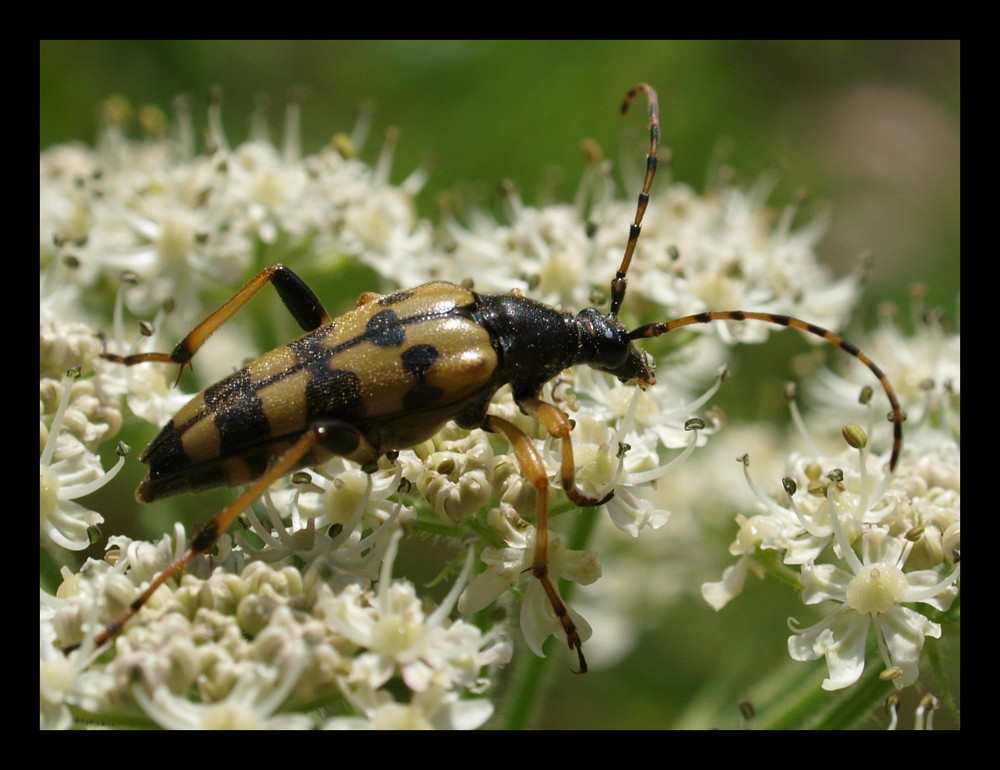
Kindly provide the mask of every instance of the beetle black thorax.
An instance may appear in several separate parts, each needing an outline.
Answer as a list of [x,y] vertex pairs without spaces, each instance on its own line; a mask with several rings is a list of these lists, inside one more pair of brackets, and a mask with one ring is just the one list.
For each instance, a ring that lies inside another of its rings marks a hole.
[[595,309],[587,309],[574,316],[523,296],[509,295],[480,295],[476,320],[489,331],[499,357],[498,382],[510,382],[516,402],[528,397],[537,397],[543,386],[565,369],[582,363],[610,373],[625,381],[637,379],[642,383],[652,379],[652,374],[643,354],[634,347],[624,326],[616,319],[609,319]]
[[499,358],[497,381],[510,383],[516,402],[528,397],[536,397],[545,383],[576,362],[579,345],[579,333],[573,316],[523,296],[508,294],[504,295],[480,295],[475,320],[488,330]]

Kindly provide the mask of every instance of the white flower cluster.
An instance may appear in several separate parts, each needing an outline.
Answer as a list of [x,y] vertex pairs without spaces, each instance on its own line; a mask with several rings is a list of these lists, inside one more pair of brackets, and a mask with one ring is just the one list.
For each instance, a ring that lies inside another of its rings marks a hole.
[[[76,571],[62,567],[63,582],[54,596],[42,591],[40,701],[42,727],[68,727],[76,717],[113,724],[136,719],[135,712],[164,727],[428,726],[469,728],[481,725],[491,714],[487,671],[510,660],[507,636],[449,617],[474,565],[470,550],[452,590],[435,608],[410,583],[391,574],[402,525],[412,526],[414,510],[390,499],[402,482],[402,464],[369,474],[334,460],[324,475],[313,471],[287,480],[246,514],[252,531],[220,538],[213,552],[155,591],[139,617],[114,639],[112,658],[93,641],[186,546],[183,528],[155,544],[112,535],[105,560],[88,560]],[[218,303],[216,287],[237,285],[253,267],[250,258],[270,248],[274,262],[307,249],[318,260],[353,259],[400,266],[432,253],[429,224],[416,220],[412,199],[420,184],[420,173],[399,187],[388,183],[390,144],[374,170],[354,157],[364,129],[303,160],[297,148],[297,107],[290,108],[286,146],[280,151],[260,134],[230,149],[213,102],[205,151],[195,153],[191,118],[179,104],[177,128],[170,137],[160,135],[162,116],[141,113],[154,130],[143,142],[126,139],[122,128],[128,107],[121,100],[108,100],[104,131],[96,149],[73,144],[49,149],[40,157],[40,413],[40,516],[44,558],[60,564],[59,550],[88,548],[104,516],[75,502],[109,483],[126,459],[123,444],[116,466],[105,475],[97,451],[120,431],[124,404],[131,414],[161,425],[193,394],[171,387],[176,372],[165,366],[122,367],[99,359],[103,344],[125,355],[142,345],[167,350]],[[154,318],[135,343],[126,340],[125,313]],[[393,686],[398,679],[413,696],[401,701]],[[111,331],[103,343],[97,329]]]
[[[488,695],[495,671],[512,657],[507,635],[450,617],[454,609],[474,614],[507,592],[523,590],[520,629],[533,653],[564,631],[540,583],[533,578],[536,494],[509,447],[484,432],[449,426],[432,439],[362,471],[340,458],[281,481],[243,515],[250,531],[230,533],[157,592],[104,650],[94,640],[187,546],[182,526],[155,544],[112,535],[104,558],[61,570],[63,582],[54,596],[42,591],[40,639],[41,726],[69,727],[78,719],[180,728],[478,728],[495,711]],[[529,207],[511,191],[507,224],[473,211],[463,224],[449,216],[438,232],[414,213],[422,171],[398,186],[388,183],[393,137],[373,169],[355,158],[366,127],[305,158],[299,149],[297,106],[288,109],[285,144],[279,150],[258,129],[247,143],[229,146],[216,102],[210,106],[206,146],[196,152],[192,119],[181,102],[172,134],[156,110],[138,113],[151,136],[137,143],[124,135],[128,104],[109,99],[99,146],[66,145],[43,151],[40,160],[41,533],[45,556],[87,548],[103,516],[75,502],[110,482],[128,449],[106,475],[97,452],[118,434],[125,413],[162,426],[192,394],[173,385],[177,372],[156,363],[127,368],[99,358],[104,344],[120,356],[141,350],[168,350],[249,275],[277,261],[327,270],[363,262],[397,287],[474,275],[477,291],[521,290],[569,310],[594,305],[620,262],[635,206],[616,199],[606,163],[589,166],[575,206]],[[662,185],[652,197],[633,264],[623,316],[658,321],[704,310],[741,308],[800,316],[837,329],[857,302],[858,275],[833,281],[812,250],[820,227],[791,230],[794,208],[775,218],[764,215],[765,184],[747,193],[725,185],[704,197],[681,185]],[[683,352],[646,392],[585,369],[565,372],[541,396],[571,415],[577,486],[585,497],[608,500],[609,521],[632,537],[663,527],[669,517],[660,481],[719,429],[705,405],[722,383],[721,352],[727,342],[766,340],[767,325],[715,324],[718,334],[673,334]],[[910,459],[876,491],[878,471],[862,461],[812,462],[845,472],[824,497],[807,497],[812,465],[799,464],[799,488],[786,509],[769,502],[768,536],[741,538],[739,571],[747,573],[761,548],[781,548],[810,570],[809,599],[829,598],[838,586],[863,598],[872,593],[850,581],[883,579],[895,602],[930,600],[943,607],[948,585],[929,597],[929,577],[902,568],[927,550],[930,527]],[[395,576],[402,533],[415,530],[459,543],[475,532],[475,545],[455,547],[451,589],[435,603],[411,579]],[[597,553],[549,533],[549,575],[588,586],[602,576]],[[560,444],[520,410],[504,387],[490,409],[525,432],[539,450],[551,480],[560,478]],[[874,611],[903,682],[912,676],[916,659],[898,652],[884,623],[890,618],[910,631],[899,636],[915,647],[913,618],[893,606]],[[793,654],[831,656],[845,619],[829,633],[803,631]],[[825,548],[845,555],[853,542],[864,543],[843,577],[812,565]],[[953,558],[958,533],[940,520],[939,566]],[[553,480],[547,499],[553,518],[571,508]],[[134,341],[125,330],[127,315],[151,319]],[[591,633],[586,619],[569,609],[583,639]],[[938,473],[947,465],[925,458]]]
[[[163,585],[146,604],[141,621],[130,625],[115,641],[115,657],[105,662],[93,645],[94,637],[129,604],[140,588],[179,556],[186,545],[182,527],[156,545],[111,537],[108,561],[88,561],[76,576],[64,570],[65,580],[56,597],[44,598],[42,616],[42,726],[68,726],[71,706],[94,715],[115,715],[131,700],[156,724],[171,728],[314,728],[316,717],[286,712],[311,711],[343,698],[358,710],[350,724],[366,719],[370,727],[423,726],[466,728],[479,726],[493,711],[489,701],[478,698],[490,685],[483,672],[510,661],[510,642],[502,633],[485,633],[467,621],[449,619],[459,594],[471,574],[474,554],[470,549],[451,592],[432,610],[411,582],[392,575],[403,520],[411,520],[414,512],[386,501],[400,478],[392,469],[367,475],[356,469],[342,472],[327,492],[290,492],[267,499],[268,527],[251,517],[255,547],[235,545],[223,537],[216,554],[198,559],[180,580]],[[418,699],[399,703],[387,686],[398,677]],[[341,727],[342,718],[329,716],[321,726]],[[325,497],[317,514],[315,499],[299,504],[298,497]],[[337,521],[346,504],[355,507],[346,522]],[[61,650],[79,644],[68,657]]]
[[40,381],[40,532],[43,541],[73,551],[80,551],[89,547],[92,528],[103,522],[103,516],[73,501],[91,494],[113,479],[123,465],[127,447],[119,446],[119,459],[113,468],[105,474],[95,449],[101,442],[114,438],[121,423],[121,414],[114,405],[96,395],[91,380],[79,382],[80,370],[78,366],[68,371],[59,382],[43,376]]
[[[960,570],[960,448],[958,442],[958,371],[959,337],[921,314],[916,334],[910,339],[886,318],[867,349],[879,349],[879,360],[900,388],[908,413],[907,447],[899,465],[891,474],[866,450],[867,432],[855,424],[844,427],[843,436],[852,449],[831,457],[815,449],[807,456],[797,453],[789,458],[782,494],[771,498],[758,490],[750,475],[748,458],[744,463],[747,482],[765,512],[751,516],[737,515],[738,533],[729,551],[740,559],[726,570],[721,581],[703,584],[703,598],[718,610],[740,593],[748,574],[764,575],[770,562],[767,552],[778,554],[784,567],[797,571],[804,604],[830,607],[824,619],[806,628],[790,618],[789,654],[796,660],[807,661],[825,657],[830,675],[822,684],[829,691],[854,685],[864,672],[870,630],[885,667],[881,675],[901,688],[916,683],[925,637],[940,638],[943,627],[926,615],[948,610],[957,595]],[[815,386],[829,418],[837,391],[842,396],[848,381],[822,371]],[[924,604],[930,609],[922,614],[908,604]],[[871,426],[873,407],[865,407]]]

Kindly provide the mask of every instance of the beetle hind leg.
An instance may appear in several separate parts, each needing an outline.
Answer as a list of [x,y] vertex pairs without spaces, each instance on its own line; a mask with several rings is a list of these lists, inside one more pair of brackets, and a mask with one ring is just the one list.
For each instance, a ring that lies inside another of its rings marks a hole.
[[[127,622],[139,612],[160,586],[178,575],[198,556],[213,548],[219,536],[227,531],[237,518],[253,504],[275,481],[299,468],[314,450],[320,449],[334,455],[347,456],[360,462],[377,458],[377,451],[358,428],[342,421],[329,420],[312,423],[283,453],[278,456],[270,467],[231,502],[195,533],[184,553],[154,578],[151,582],[114,622],[107,626],[95,639],[95,648],[100,648],[118,634]],[[66,655],[81,646],[76,644],[63,648]]]
[[179,365],[178,380],[186,367],[190,367],[193,356],[211,335],[237,312],[269,282],[274,286],[284,304],[303,330],[310,331],[330,322],[331,318],[319,298],[300,277],[282,264],[276,264],[260,272],[246,284],[230,299],[201,322],[169,353],[148,352],[122,356],[103,351],[101,358],[128,366],[149,362],[173,363]]

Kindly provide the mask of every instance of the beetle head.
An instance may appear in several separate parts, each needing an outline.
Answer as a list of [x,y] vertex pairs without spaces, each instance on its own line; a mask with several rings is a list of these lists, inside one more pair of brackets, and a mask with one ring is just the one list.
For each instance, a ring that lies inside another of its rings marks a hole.
[[577,313],[576,320],[581,333],[579,363],[584,363],[597,370],[609,373],[623,382],[634,382],[643,389],[656,383],[652,359],[632,342],[628,331],[615,315],[605,316],[592,307]]

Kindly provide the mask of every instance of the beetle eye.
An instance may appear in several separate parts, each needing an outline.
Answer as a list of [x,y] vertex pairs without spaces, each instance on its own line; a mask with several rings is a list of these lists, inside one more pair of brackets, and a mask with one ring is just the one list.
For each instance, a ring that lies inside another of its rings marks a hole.
[[585,353],[581,361],[598,370],[614,372],[625,363],[629,353],[630,342],[624,329],[617,321],[611,321],[594,308],[588,308],[579,312],[577,316],[579,327],[583,332],[581,347]]

